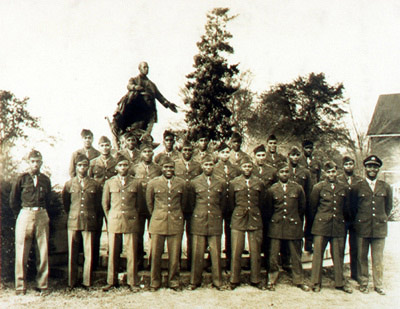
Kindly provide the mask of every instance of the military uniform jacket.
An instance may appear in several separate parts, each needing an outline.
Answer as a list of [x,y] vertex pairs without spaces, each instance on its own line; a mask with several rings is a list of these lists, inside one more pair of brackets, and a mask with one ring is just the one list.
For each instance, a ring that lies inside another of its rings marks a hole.
[[261,179],[264,183],[266,190],[270,188],[274,183],[278,181],[276,168],[266,164],[262,164],[264,165],[255,165],[253,170],[253,174]]
[[104,161],[101,156],[98,156],[98,157],[90,161],[90,165],[88,175],[102,185],[104,185],[105,181],[106,181],[118,173],[115,171],[116,162],[115,158],[111,156],[109,158],[107,161]]
[[287,188],[285,193],[280,182],[273,184],[270,189],[267,190],[267,211],[266,222],[268,222],[268,237],[276,239],[286,239],[293,240],[300,239],[304,236],[303,229],[303,220],[306,204],[305,194],[301,186],[295,182],[289,181],[287,184]]
[[22,207],[42,207],[48,209],[50,205],[51,185],[50,178],[40,172],[37,176],[37,184],[35,187],[33,179],[30,173],[27,172],[20,175],[15,182],[12,187],[10,195],[10,206],[15,216],[17,216]]
[[189,188],[189,206],[193,211],[191,222],[191,234],[209,236],[217,235],[222,235],[222,217],[226,204],[225,190],[223,181],[215,176],[210,176],[210,186],[208,185],[206,176],[203,174],[191,181]]
[[257,176],[251,176],[249,179],[249,184],[248,186],[245,177],[242,175],[233,180],[230,184],[229,193],[229,207],[232,212],[231,227],[232,229],[245,231],[250,230],[258,230],[263,228],[261,211],[265,206],[265,190],[263,182]]
[[169,235],[174,235],[183,233],[183,211],[187,205],[187,189],[186,191],[185,181],[177,177],[172,177],[171,182],[171,188],[168,188],[168,184],[167,179],[163,176],[159,176],[150,181],[147,186],[146,193],[146,198],[147,206],[151,216],[149,231],[150,234]]
[[349,185],[348,178],[343,174],[342,174],[337,177],[337,179],[338,181],[343,183],[348,186],[349,191],[351,190],[351,186],[359,182],[360,181],[362,181],[362,178],[356,175],[352,175],[351,178],[351,182]]
[[311,174],[309,170],[306,168],[298,165],[297,167],[296,165],[295,171],[293,171],[293,167],[289,165],[290,176],[290,180],[291,180],[301,185],[303,189],[307,200],[311,192],[312,188]]
[[248,153],[247,155],[244,151],[240,150],[237,152],[236,152],[232,150],[229,159],[231,163],[237,167],[240,167],[241,160],[245,157],[248,157]]
[[210,155],[211,156],[215,159],[213,152],[208,149],[204,151],[200,151],[200,150],[196,148],[193,153],[192,158],[192,160],[199,162],[201,164],[203,159],[206,155]]
[[62,193],[64,208],[68,216],[67,226],[69,230],[84,231],[96,231],[98,227],[97,218],[98,214],[102,212],[101,201],[102,188],[96,181],[88,177],[84,177],[84,186],[81,185],[77,176],[76,176],[65,183]]
[[154,161],[157,165],[164,157],[169,157],[174,161],[180,158],[180,154],[177,150],[173,149],[171,152],[167,153],[165,150],[155,156]]
[[84,155],[90,160],[91,160],[99,156],[100,156],[100,152],[94,148],[92,147],[87,150],[84,148],[78,150],[73,153],[72,156],[69,169],[69,174],[71,178],[75,177],[76,175],[76,169],[75,171],[76,165],[76,159],[80,154]]
[[315,235],[330,237],[345,237],[346,235],[345,221],[348,221],[350,216],[349,201],[349,193],[348,186],[341,182],[335,182],[333,190],[331,184],[327,179],[316,184],[313,189],[310,196],[310,209],[313,219],[314,217],[311,233]]
[[279,153],[278,152],[274,153],[274,157],[270,152],[267,151],[266,156],[266,163],[275,168],[276,168],[278,163],[282,161],[286,161],[286,157]]
[[322,165],[320,161],[312,156],[307,162],[307,158],[303,155],[300,159],[299,164],[306,168],[310,171],[312,185],[318,183],[321,179]]
[[389,184],[380,180],[376,180],[375,189],[373,192],[365,179],[353,185],[350,192],[350,201],[354,218],[354,225],[356,232],[359,237],[370,238],[382,238],[387,236],[387,223],[388,217],[392,209],[392,190]]
[[201,164],[199,162],[192,160],[186,161],[182,158],[181,158],[175,161],[175,175],[178,177],[183,179],[189,185],[190,181],[200,175],[202,172]]
[[115,233],[140,233],[138,206],[140,202],[141,194],[140,182],[131,175],[125,177],[127,181],[123,187],[119,176],[117,175],[106,181],[103,191],[102,204],[107,220],[108,232]]

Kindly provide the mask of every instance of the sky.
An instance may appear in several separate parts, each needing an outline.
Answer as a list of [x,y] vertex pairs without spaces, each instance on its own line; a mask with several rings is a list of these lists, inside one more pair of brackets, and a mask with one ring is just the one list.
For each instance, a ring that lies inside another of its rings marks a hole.
[[[303,1],[290,0],[217,1],[159,0],[113,1],[99,0],[63,1],[43,0],[39,1],[1,0],[0,5],[0,89],[13,92],[18,98],[29,97],[28,109],[34,115],[39,117],[46,134],[57,137],[56,147],[49,147],[43,140],[43,134],[32,133],[29,140],[14,153],[20,159],[34,146],[42,152],[46,166],[51,172],[55,183],[63,184],[68,178],[68,166],[71,153],[82,146],[80,135],[81,128],[90,128],[95,134],[95,145],[101,135],[111,136],[105,116],[111,117],[119,100],[125,93],[129,78],[138,74],[137,66],[140,61],[147,61],[150,67],[149,78],[156,83],[160,91],[169,100],[183,107],[180,91],[186,81],[186,75],[193,71],[193,57],[198,51],[196,43],[204,31],[207,12],[216,7],[229,7],[237,17],[228,24],[228,29],[233,35],[231,43],[236,52],[229,58],[230,63],[238,63],[241,71],[250,70],[253,75],[251,90],[260,93],[276,83],[289,82],[301,75],[324,72],[330,84],[343,82],[358,128],[366,132],[379,94],[400,93],[400,2],[394,0],[368,1],[357,0],[337,1],[313,0]],[[183,123],[183,115],[176,115],[158,105],[159,122],[154,129],[155,138],[160,142],[164,128]]]

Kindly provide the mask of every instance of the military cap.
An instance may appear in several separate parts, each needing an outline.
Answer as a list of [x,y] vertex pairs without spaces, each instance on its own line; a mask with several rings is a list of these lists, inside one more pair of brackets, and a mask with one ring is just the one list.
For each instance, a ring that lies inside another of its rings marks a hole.
[[253,153],[254,151],[254,155],[255,154],[259,152],[266,152],[265,146],[262,144],[254,148]]
[[182,144],[182,149],[186,147],[188,147],[193,148],[193,147],[192,143],[188,140],[184,140]]
[[278,171],[284,168],[289,167],[289,165],[288,161],[284,160],[277,162],[276,167],[277,171]]
[[144,151],[142,150],[149,148],[152,150],[156,148],[159,144],[156,144],[148,142],[143,142],[145,143],[141,143],[140,147],[140,151]]
[[210,155],[208,154],[204,156],[201,161],[202,163],[209,162],[213,162],[214,164],[214,158]]
[[159,163],[160,166],[162,166],[166,164],[175,164],[175,162],[171,157],[165,156],[163,157],[162,157]]
[[164,139],[169,136],[173,137],[174,138],[175,138],[175,134],[171,131],[169,130],[165,130],[163,134],[163,139]]
[[324,165],[324,170],[327,171],[334,168],[337,168],[336,162],[335,164],[333,161],[327,161]]
[[383,163],[381,159],[375,155],[372,155],[368,156],[368,157],[364,159],[363,164],[365,166],[369,164],[373,164],[379,166],[377,167],[381,167]]
[[253,162],[250,157],[251,156],[244,156],[240,161],[240,165],[242,165],[248,163],[252,163],[253,165]]
[[217,149],[219,152],[225,150],[223,149],[229,148],[230,150],[230,148],[225,142],[221,142]]
[[89,135],[93,137],[93,134],[91,130],[87,129],[82,129],[81,133],[81,137],[84,137]]
[[111,142],[108,137],[104,136],[101,136],[99,140],[98,144],[107,143],[111,144]]
[[313,143],[311,140],[304,140],[302,144],[303,148],[312,147],[313,147],[314,144]]
[[292,146],[289,152],[288,151],[288,155],[291,155],[296,154],[300,155],[301,153],[300,149],[296,146]]
[[235,132],[234,132],[231,137],[231,142],[235,141],[242,142],[242,137],[239,133]]
[[87,161],[89,163],[90,161],[88,157],[84,154],[78,154],[75,160],[75,164],[79,163],[80,162]]
[[269,135],[269,136],[267,140],[268,141],[273,140],[277,140],[277,137],[273,134]]
[[352,157],[348,156],[344,156],[342,160],[343,165],[344,164],[348,162],[352,162],[354,163],[355,161]]
[[40,152],[34,149],[32,149],[30,153],[28,155],[28,159],[33,158],[38,158],[42,159],[42,156]]
[[116,164],[117,164],[122,161],[127,161],[129,162],[128,158],[125,156],[119,153],[118,153],[116,157]]

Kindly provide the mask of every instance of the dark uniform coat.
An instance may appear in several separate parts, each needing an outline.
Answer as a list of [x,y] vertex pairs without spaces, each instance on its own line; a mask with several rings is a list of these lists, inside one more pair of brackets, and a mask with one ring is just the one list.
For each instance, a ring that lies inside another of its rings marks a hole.
[[284,239],[293,240],[300,239],[304,236],[303,231],[303,218],[306,206],[306,201],[304,192],[301,186],[295,182],[289,181],[287,184],[286,192],[284,191],[281,183],[276,183],[272,185],[270,189],[267,190],[267,218],[269,226],[268,227],[268,237],[276,239]]
[[97,218],[98,214],[101,213],[101,199],[102,189],[98,182],[88,177],[84,177],[84,186],[82,187],[77,176],[76,176],[65,183],[62,193],[64,208],[68,216],[68,221],[67,225],[69,230],[82,231],[96,231],[98,227]]
[[331,184],[328,180],[324,180],[315,185],[310,196],[310,208],[313,219],[314,217],[311,233],[314,235],[329,237],[346,237],[346,232],[345,221],[348,221],[350,216],[349,201],[349,193],[348,186],[341,182],[335,182],[333,190]]
[[193,211],[191,223],[191,234],[206,236],[222,235],[222,216],[226,205],[225,190],[223,181],[215,176],[211,176],[210,181],[211,185],[209,186],[207,182],[207,178],[204,174],[195,178],[191,183],[189,190],[189,206]]
[[147,186],[146,193],[146,200],[148,209],[151,215],[149,230],[149,234],[170,235],[174,235],[183,233],[183,210],[187,205],[187,192],[185,184],[185,181],[178,177],[172,177],[171,182],[171,188],[168,188],[168,180],[163,176],[159,176],[150,181]]
[[354,225],[358,237],[369,238],[383,238],[387,236],[387,225],[388,217],[392,209],[392,190],[389,184],[383,181],[379,180],[376,181],[374,193],[365,179],[352,186],[350,193],[352,212],[353,217],[355,218]]
[[130,175],[125,177],[127,181],[123,187],[120,178],[117,174],[105,183],[103,191],[102,204],[105,215],[106,214],[108,225],[108,232],[115,233],[139,233],[139,215],[138,208],[141,197],[141,190],[139,181]]
[[232,150],[230,154],[230,158],[229,159],[231,163],[237,167],[240,167],[241,160],[245,157],[248,157],[248,153],[247,155],[244,151],[240,150],[237,152],[236,152]]
[[349,183],[349,179],[348,177],[343,174],[342,174],[337,177],[337,179],[338,181],[343,183],[347,185],[350,192],[350,190],[352,185],[354,185],[360,181],[362,181],[362,178],[356,175],[352,175],[350,178],[351,179],[351,183]]
[[99,184],[104,185],[105,181],[106,181],[118,173],[116,171],[115,168],[116,164],[116,160],[114,157],[110,156],[110,158],[105,162],[100,155],[98,157],[90,161],[90,165],[88,173],[88,175],[98,182]]
[[321,181],[322,169],[322,164],[320,160],[321,159],[315,158],[317,157],[311,156],[307,161],[307,159],[303,154],[299,161],[299,164],[306,168],[310,171],[312,186],[320,181]]
[[272,167],[273,166],[266,164],[262,164],[264,165],[255,165],[253,171],[253,175],[254,175],[260,178],[264,183],[266,190],[270,188],[274,183],[278,181],[276,168]]
[[201,164],[198,162],[193,160],[186,161],[182,158],[179,158],[179,159],[175,161],[175,175],[178,177],[183,179],[188,184],[193,179],[200,175],[202,172]]
[[215,160],[213,152],[211,150],[207,149],[205,151],[201,151],[197,148],[193,151],[192,160],[196,161],[200,163],[202,163],[203,158],[207,155],[211,155]]
[[299,165],[297,166],[296,167],[294,172],[292,166],[289,167],[290,175],[290,180],[291,180],[301,185],[307,198],[307,200],[311,192],[313,184],[312,184],[310,171],[306,168]]
[[242,175],[233,180],[230,184],[229,193],[229,207],[232,211],[231,228],[236,230],[245,231],[262,229],[263,227],[261,211],[265,204],[265,188],[263,183],[257,176],[251,176],[249,179],[249,186],[247,185],[245,177]]
[[281,154],[277,152],[272,156],[272,154],[271,153],[267,151],[266,156],[266,163],[275,168],[276,168],[279,162],[286,161],[286,157]]

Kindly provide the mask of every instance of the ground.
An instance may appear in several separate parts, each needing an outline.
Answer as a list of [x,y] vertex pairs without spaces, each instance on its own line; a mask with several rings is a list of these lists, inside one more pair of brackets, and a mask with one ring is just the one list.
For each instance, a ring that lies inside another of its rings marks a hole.
[[[389,236],[386,241],[385,256],[384,284],[387,296],[381,296],[374,292],[370,286],[370,294],[362,294],[357,289],[357,283],[350,279],[350,283],[354,290],[353,294],[346,294],[333,288],[332,269],[327,267],[324,277],[321,293],[305,292],[291,285],[290,277],[286,273],[282,273],[275,292],[265,291],[260,291],[248,285],[244,284],[233,291],[218,291],[210,287],[210,275],[206,274],[206,282],[199,290],[176,292],[163,288],[154,293],[145,291],[134,294],[124,287],[105,293],[101,289],[103,282],[97,281],[93,289],[89,291],[79,290],[71,292],[65,292],[65,281],[59,280],[51,280],[50,284],[52,287],[50,296],[40,296],[30,288],[25,296],[15,296],[12,285],[3,286],[0,292],[0,308],[124,308],[185,308],[189,307],[193,308],[359,308],[398,308],[400,301],[400,265],[397,259],[400,252],[400,222],[391,222],[389,228]],[[182,278],[185,285],[189,279],[186,273]],[[310,271],[306,270],[306,280],[309,281]],[[247,271],[244,273],[244,280],[248,279]],[[346,275],[349,275],[347,266]]]

